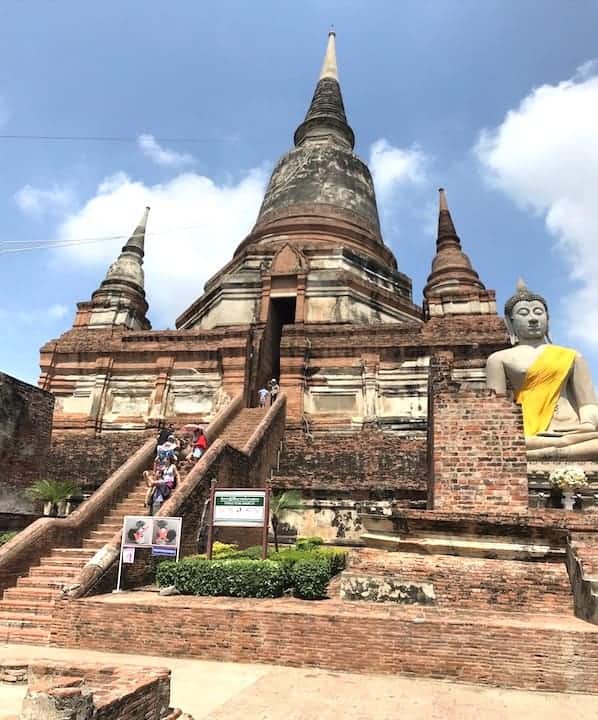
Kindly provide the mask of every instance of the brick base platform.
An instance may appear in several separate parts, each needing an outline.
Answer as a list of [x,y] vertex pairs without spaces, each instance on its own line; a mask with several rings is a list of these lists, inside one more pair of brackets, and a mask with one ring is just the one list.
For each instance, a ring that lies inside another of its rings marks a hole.
[[252,600],[228,598],[160,597],[153,593],[135,592],[64,602],[52,632],[52,645],[124,652],[134,648],[137,653],[182,656],[225,661],[272,663],[374,673],[398,673],[530,689],[587,692],[598,693],[598,627],[569,616],[548,614],[500,613],[344,602],[336,599],[312,603],[293,599]]

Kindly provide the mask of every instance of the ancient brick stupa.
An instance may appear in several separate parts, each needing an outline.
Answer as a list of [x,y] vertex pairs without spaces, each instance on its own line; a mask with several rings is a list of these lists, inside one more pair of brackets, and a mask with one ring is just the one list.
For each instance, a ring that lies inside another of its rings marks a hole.
[[373,181],[367,165],[353,153],[354,134],[347,121],[337,71],[335,34],[331,31],[322,68],[308,112],[294,134],[294,147],[279,160],[272,174],[255,225],[247,237],[241,241],[230,262],[206,283],[204,294],[178,316],[175,331],[149,331],[142,265],[147,212],[89,302],[80,302],[73,329],[41,348],[41,385],[56,396],[55,430],[102,434],[109,430],[140,432],[167,420],[208,422],[231,398],[243,392],[246,404],[253,404],[259,387],[276,376],[288,398],[288,419],[298,423],[306,414],[313,422],[356,429],[372,419],[391,429],[421,430],[426,418],[427,366],[431,348],[459,346],[458,354],[474,365],[464,374],[473,380],[480,378],[474,363],[506,341],[502,322],[496,315],[493,291],[486,290],[461,247],[442,191],[440,195],[438,246],[424,294],[424,311],[413,301],[411,279],[397,269],[396,259],[382,239]]

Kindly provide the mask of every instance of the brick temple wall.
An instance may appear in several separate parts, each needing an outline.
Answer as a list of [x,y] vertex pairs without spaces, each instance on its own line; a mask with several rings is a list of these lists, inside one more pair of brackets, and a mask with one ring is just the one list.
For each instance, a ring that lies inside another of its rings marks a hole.
[[510,399],[496,396],[493,391],[482,389],[466,389],[451,380],[452,353],[439,353],[431,360],[430,377],[429,424],[430,432],[430,471],[429,504],[436,510],[469,510],[479,512],[526,512],[528,507],[527,461],[521,410]]
[[426,477],[426,437],[408,437],[394,433],[368,429],[350,434],[336,433],[321,433],[312,438],[297,429],[286,429],[279,467],[272,480],[273,490],[299,489],[302,494],[302,508],[284,514],[281,529],[281,537],[284,542],[292,542],[299,536],[319,536],[328,542],[354,544],[359,543],[363,529],[359,515],[359,503],[365,501],[392,500],[396,505],[408,508],[425,507],[427,482]]
[[54,398],[52,394],[0,372],[0,512],[9,513],[34,513],[34,506],[25,495],[25,491],[34,481],[47,477],[48,457],[54,405]]
[[136,432],[105,432],[100,436],[74,431],[73,432],[53,432],[49,457],[48,478],[70,480],[77,484],[84,493],[90,493],[97,489],[116,469],[141,447],[148,438],[158,434],[155,430]]
[[377,491],[417,490],[424,491],[426,487],[426,440],[422,437],[405,437],[397,434],[368,430],[352,434],[327,434],[308,439],[303,432],[296,430],[286,430],[279,468],[275,481],[278,486],[308,490],[322,490],[358,493]]

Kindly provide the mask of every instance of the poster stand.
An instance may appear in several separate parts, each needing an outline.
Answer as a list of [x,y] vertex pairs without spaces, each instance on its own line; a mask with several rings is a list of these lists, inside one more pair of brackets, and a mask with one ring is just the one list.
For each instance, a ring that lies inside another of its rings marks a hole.
[[131,553],[131,558],[126,564],[133,563],[136,549],[151,549],[153,555],[160,555],[168,557],[174,557],[177,562],[179,560],[182,523],[182,517],[168,517],[167,516],[124,516],[119,555],[119,561],[116,592],[121,592],[122,574],[124,555],[127,550]]

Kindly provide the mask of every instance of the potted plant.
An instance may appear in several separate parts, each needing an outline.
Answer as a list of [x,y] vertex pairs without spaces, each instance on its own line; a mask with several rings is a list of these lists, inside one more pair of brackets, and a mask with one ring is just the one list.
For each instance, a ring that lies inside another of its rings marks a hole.
[[53,517],[58,516],[60,509],[64,515],[64,512],[67,500],[74,495],[78,494],[79,490],[78,486],[70,480],[57,480],[44,479],[34,482],[27,492],[30,499],[44,503],[43,514]]
[[551,471],[549,478],[552,486],[561,490],[563,497],[563,507],[567,510],[572,510],[575,500],[574,494],[576,489],[587,486],[587,482],[585,472],[581,468],[574,466],[567,466]]

